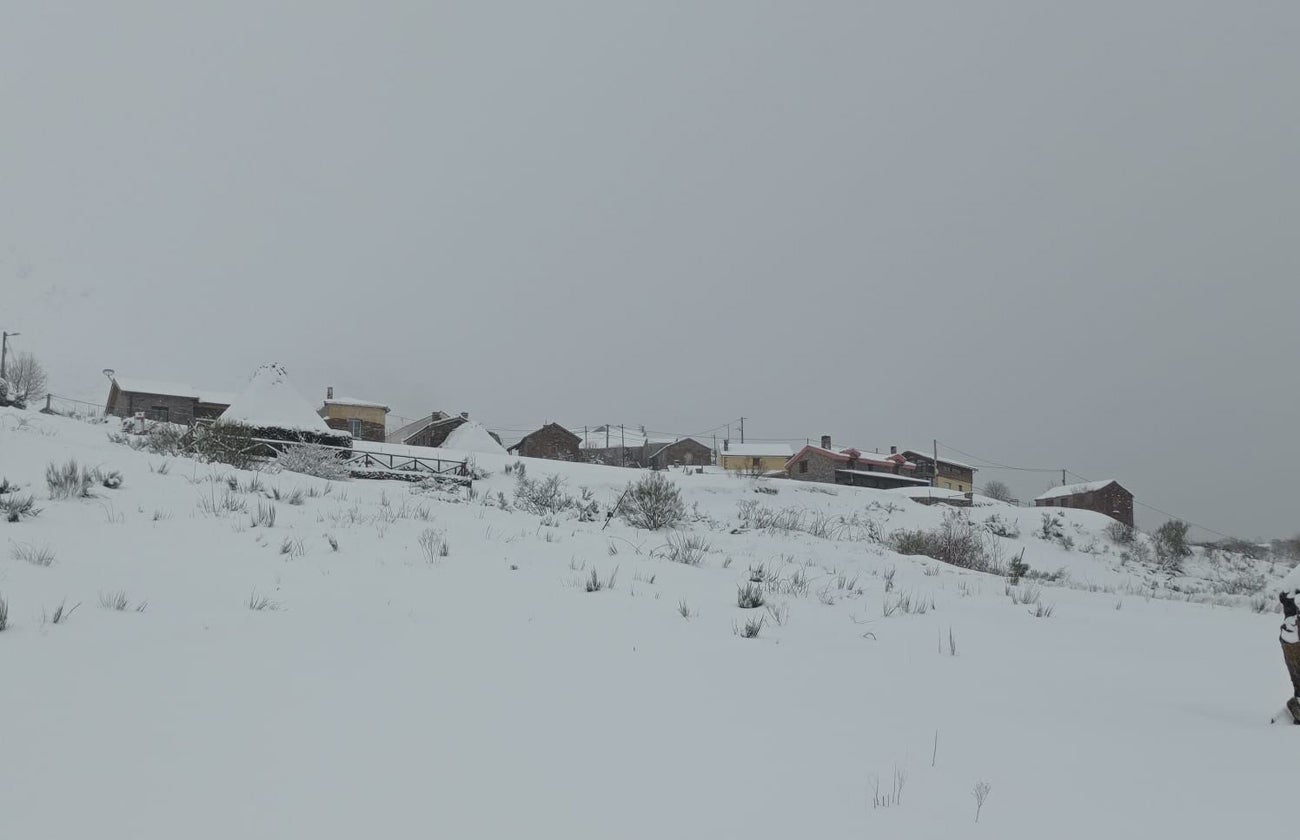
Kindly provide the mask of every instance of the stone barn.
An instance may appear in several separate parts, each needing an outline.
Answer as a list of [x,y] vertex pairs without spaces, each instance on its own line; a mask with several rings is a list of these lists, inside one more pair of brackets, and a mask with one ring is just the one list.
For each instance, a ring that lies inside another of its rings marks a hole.
[[1097,481],[1056,487],[1035,498],[1034,503],[1036,507],[1056,507],[1088,510],[1104,514],[1130,527],[1134,527],[1134,495],[1114,480]]
[[537,458],[565,461],[579,461],[581,437],[558,424],[551,422],[526,435],[507,450],[522,457]]

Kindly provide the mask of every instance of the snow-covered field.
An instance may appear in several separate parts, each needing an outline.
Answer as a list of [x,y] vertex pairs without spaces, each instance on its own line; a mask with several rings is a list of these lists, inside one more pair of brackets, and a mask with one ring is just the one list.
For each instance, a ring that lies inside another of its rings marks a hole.
[[[1289,690],[1277,649],[1278,614],[1252,611],[1250,590],[1263,591],[1286,570],[1233,558],[1194,557],[1174,580],[1125,559],[1104,534],[1106,518],[1078,510],[1062,514],[1063,540],[1040,540],[1041,512],[989,503],[969,511],[974,524],[996,515],[1021,532],[1001,545],[1040,573],[1066,569],[1065,583],[1021,583],[895,554],[871,536],[939,525],[946,511],[881,491],[672,472],[690,511],[682,534],[708,543],[699,566],[670,561],[669,537],[603,518],[635,471],[523,459],[528,479],[560,474],[570,495],[587,488],[602,512],[588,523],[571,510],[544,517],[516,508],[514,457],[477,453],[474,490],[427,490],[396,482],[328,482],[295,474],[259,474],[134,451],[106,437],[116,427],[0,409],[0,477],[35,495],[40,515],[1,525],[0,595],[9,605],[9,628],[0,634],[0,825],[10,838],[560,837],[575,838],[1147,837],[1220,838],[1287,829],[1299,731],[1265,725]],[[50,500],[45,466],[68,460],[123,473],[124,483],[88,499]],[[762,565],[770,609],[740,610],[736,590]],[[799,517],[803,530],[745,528],[742,507]],[[54,555],[48,567],[19,558],[45,547]],[[991,785],[978,825],[973,788]],[[757,639],[737,634],[761,614],[765,621]],[[587,592],[591,572],[613,588]]]

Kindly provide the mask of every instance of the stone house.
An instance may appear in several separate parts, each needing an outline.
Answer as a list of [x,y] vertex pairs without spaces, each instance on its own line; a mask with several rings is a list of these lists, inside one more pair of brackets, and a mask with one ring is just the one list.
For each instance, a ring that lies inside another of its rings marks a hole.
[[551,422],[525,436],[506,450],[522,457],[539,458],[566,461],[579,461],[581,437],[556,423]]
[[329,387],[322,408],[317,412],[331,429],[349,432],[355,440],[384,442],[386,438],[386,417],[390,410],[388,406],[378,403],[349,398],[335,398],[333,387]]
[[712,464],[713,452],[709,446],[690,437],[667,443],[646,443],[645,453],[642,459],[643,464],[653,469],[662,469],[673,466],[703,466]]
[[854,448],[837,451],[832,448],[830,436],[823,436],[820,446],[806,445],[786,463],[787,477],[796,480],[822,482],[883,489],[927,485],[929,481],[915,477],[915,466],[900,454],[883,455],[875,453],[866,453]]
[[105,414],[125,418],[133,417],[137,412],[143,412],[146,418],[154,421],[190,425],[199,420],[214,420],[226,410],[234,398],[233,394],[196,388],[189,385],[114,376],[111,380],[110,390],[105,407]]
[[1089,510],[1106,515],[1130,527],[1134,528],[1134,495],[1114,480],[1097,481],[1056,487],[1035,498],[1034,503],[1036,507],[1057,507]]
[[788,444],[780,443],[746,443],[734,444],[724,439],[722,449],[718,454],[718,463],[725,470],[759,475],[783,471],[794,453]]

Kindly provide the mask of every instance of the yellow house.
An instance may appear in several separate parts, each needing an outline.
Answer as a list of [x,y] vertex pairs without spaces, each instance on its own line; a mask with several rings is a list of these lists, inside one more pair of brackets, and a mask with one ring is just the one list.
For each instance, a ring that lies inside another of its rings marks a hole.
[[793,453],[789,445],[777,443],[748,443],[734,444],[724,440],[723,449],[718,454],[719,465],[729,471],[761,475],[766,473],[783,471]]
[[333,388],[328,388],[327,397],[318,413],[332,429],[350,432],[355,440],[385,442],[386,416],[389,412],[389,407],[378,403],[349,398],[334,398]]

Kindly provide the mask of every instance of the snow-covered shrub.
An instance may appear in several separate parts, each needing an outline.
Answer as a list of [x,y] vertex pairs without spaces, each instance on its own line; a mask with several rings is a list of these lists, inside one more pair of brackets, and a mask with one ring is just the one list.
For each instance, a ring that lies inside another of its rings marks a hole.
[[1044,513],[1041,516],[1041,522],[1039,530],[1034,533],[1034,536],[1047,541],[1057,541],[1065,537],[1062,518],[1060,514]]
[[51,462],[47,465],[46,479],[51,499],[90,498],[94,496],[90,488],[96,483],[92,471],[80,466],[75,459],[70,459],[62,465]]
[[1191,555],[1192,551],[1187,542],[1188,524],[1178,520],[1169,520],[1160,526],[1156,531],[1154,537],[1155,552],[1159,567],[1163,569],[1181,570],[1183,559]]
[[1121,562],[1126,564],[1132,562],[1141,565],[1150,565],[1152,558],[1152,553],[1148,544],[1144,541],[1140,539],[1135,539],[1133,543],[1126,550],[1121,553]]
[[763,606],[765,602],[762,586],[751,581],[745,583],[737,588],[737,606],[743,609],[754,609]]
[[996,536],[1011,539],[1017,539],[1021,536],[1021,532],[1015,523],[1004,519],[999,513],[994,513],[985,519],[983,523],[984,528],[992,534]]
[[564,479],[557,475],[553,474],[542,479],[529,479],[522,470],[517,473],[515,495],[516,503],[519,508],[536,515],[553,515],[575,506],[575,500],[564,491]]
[[338,450],[324,445],[312,443],[286,445],[277,455],[276,462],[281,469],[329,480],[345,480],[350,477],[348,467],[340,460]]
[[8,523],[17,523],[24,517],[35,517],[42,511],[34,506],[34,495],[29,494],[25,497],[19,497],[15,493],[6,498],[0,498],[0,514]]
[[945,512],[943,524],[932,530],[899,530],[890,535],[889,544],[898,553],[908,555],[924,555],[953,566],[980,571],[990,571],[990,558],[983,537],[972,525],[967,517],[958,511]]
[[120,488],[123,482],[123,478],[121,472],[117,470],[103,470],[96,468],[93,472],[94,479],[103,487],[107,489],[116,489]]
[[618,569],[617,565],[607,578],[601,578],[594,566],[590,571],[589,575],[585,583],[585,588],[587,592],[598,592],[607,589],[613,589],[615,585]]
[[628,486],[620,510],[622,516],[633,527],[655,530],[676,525],[685,517],[685,508],[680,492],[676,485],[661,473],[653,472]]
[[1135,539],[1136,533],[1133,528],[1122,522],[1116,520],[1108,523],[1104,530],[1105,536],[1110,540],[1117,545],[1124,546],[1132,545]]
[[254,440],[253,430],[244,424],[229,422],[217,422],[205,428],[198,427],[189,447],[191,452],[204,461],[224,463],[240,469],[246,469],[252,465],[257,445]]
[[676,531],[669,534],[667,546],[667,555],[669,560],[691,566],[697,566],[701,565],[705,556],[710,549],[710,544],[704,537]]
[[184,439],[188,432],[185,427],[168,423],[155,423],[149,429],[143,440],[142,448],[153,454],[168,456],[174,456],[182,453],[184,449]]
[[765,622],[765,616],[759,616],[756,618],[750,618],[746,619],[743,625],[738,624],[733,622],[733,633],[743,638],[749,639],[759,637]]
[[599,506],[591,490],[586,487],[580,487],[580,498],[576,504],[579,516],[579,521],[586,522],[595,522],[599,513]]

